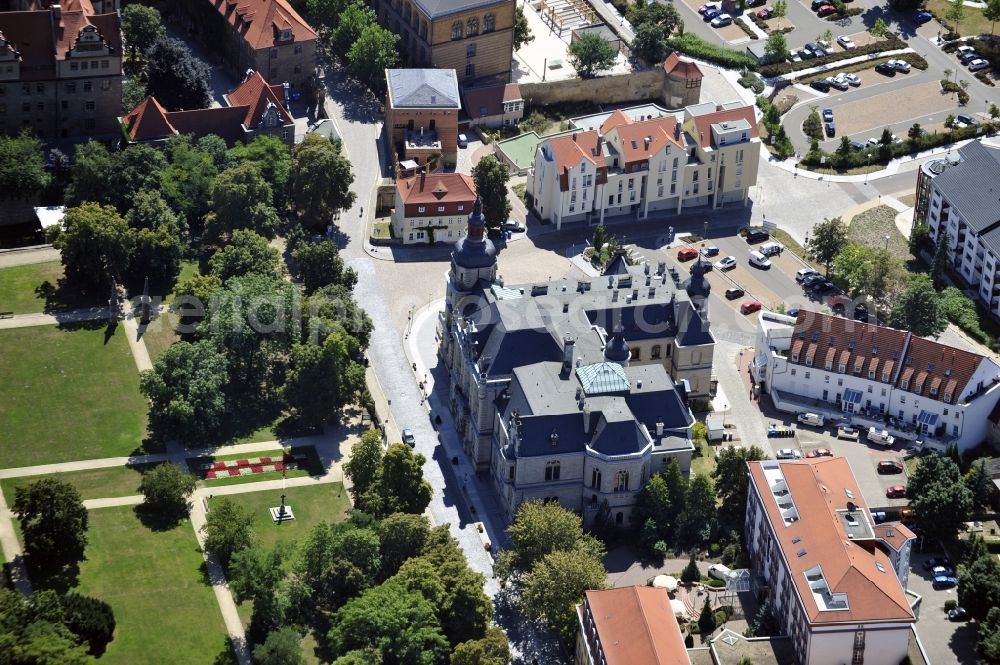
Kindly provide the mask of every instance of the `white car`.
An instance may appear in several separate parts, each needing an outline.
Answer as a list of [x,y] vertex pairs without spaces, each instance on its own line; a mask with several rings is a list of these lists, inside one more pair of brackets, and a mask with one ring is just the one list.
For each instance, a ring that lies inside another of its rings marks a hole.
[[989,67],[989,64],[986,60],[979,58],[971,61],[968,66],[969,71],[975,72]]
[[759,251],[752,251],[749,255],[749,263],[753,266],[765,270],[771,268],[771,261]]
[[822,427],[825,423],[825,418],[822,414],[818,414],[809,412],[798,413],[797,419],[799,423],[818,427]]
[[733,20],[731,15],[723,13],[717,16],[711,20],[711,25],[713,28],[717,28],[730,25]]
[[781,460],[795,460],[802,459],[802,455],[800,451],[788,448],[784,449],[779,449],[776,453],[776,459]]
[[801,282],[807,277],[814,274],[818,274],[817,271],[811,268],[804,268],[797,271],[795,278],[797,282]]
[[852,39],[849,36],[843,35],[837,38],[837,42],[840,46],[846,50],[852,49],[856,46]]
[[726,256],[718,261],[715,266],[721,271],[725,271],[730,270],[735,268],[737,264],[737,259],[733,256]]
[[885,430],[879,430],[872,426],[869,429],[867,435],[868,440],[874,443],[888,447],[893,446],[895,440],[893,436],[889,434],[889,432]]
[[911,65],[907,62],[903,60],[896,59],[894,60],[889,60],[886,64],[893,67],[897,71],[907,73],[911,70]]
[[963,45],[956,48],[956,53],[961,54],[975,51],[974,47],[967,45]]
[[879,145],[880,141],[880,138],[876,137],[870,137],[867,141],[867,145],[871,146],[875,146]]
[[857,87],[861,85],[861,81],[860,77],[852,73],[842,74],[843,79],[847,81],[850,86]]

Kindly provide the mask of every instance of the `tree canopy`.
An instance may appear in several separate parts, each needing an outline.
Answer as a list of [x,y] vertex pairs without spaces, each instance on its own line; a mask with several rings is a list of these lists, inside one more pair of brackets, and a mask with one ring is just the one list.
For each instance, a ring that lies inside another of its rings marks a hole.
[[309,226],[324,228],[331,223],[335,213],[352,205],[356,196],[349,188],[354,179],[350,163],[335,143],[317,133],[309,133],[293,152],[289,175],[291,203],[302,221]]
[[113,207],[88,202],[67,210],[63,219],[63,230],[52,244],[61,251],[61,258],[67,278],[73,283],[87,286],[100,287],[109,284],[113,278],[121,280],[129,266],[130,256],[134,246],[134,238],[129,226]]
[[229,168],[219,174],[212,183],[210,209],[205,221],[206,234],[212,238],[221,238],[230,234],[237,229],[249,229],[266,238],[272,238],[279,225],[279,218],[272,204],[272,189],[259,170],[253,163],[244,163]]
[[938,293],[934,288],[931,277],[923,274],[910,275],[907,287],[897,299],[890,312],[889,325],[902,330],[908,330],[919,336],[937,335],[944,330],[947,324]]
[[211,510],[208,514],[205,527],[205,547],[216,554],[223,565],[227,567],[235,554],[253,546],[255,535],[253,529],[253,517],[242,505],[238,504],[227,498],[223,497],[214,503]]
[[513,47],[514,51],[518,51],[524,45],[534,40],[534,36],[531,31],[522,7],[518,6],[515,10],[515,18],[513,40],[514,45]]
[[50,183],[50,176],[45,167],[45,159],[41,142],[25,131],[17,136],[0,136],[0,191],[3,197],[15,195],[32,200]]
[[352,46],[359,38],[366,27],[377,24],[375,11],[358,0],[353,0],[338,14],[336,26],[330,33],[330,42],[335,52],[341,55],[348,54]]
[[607,574],[599,560],[583,550],[557,550],[545,555],[525,577],[521,600],[522,611],[530,618],[538,619],[562,638],[565,643],[570,643],[577,632],[578,623],[575,606],[582,601],[585,591],[604,589]]
[[842,221],[839,216],[816,224],[813,228],[812,235],[809,239],[807,249],[814,258],[825,266],[827,274],[829,274],[831,263],[848,244],[848,227]]
[[928,535],[934,538],[946,540],[954,536],[962,523],[971,517],[973,505],[973,497],[967,486],[963,483],[959,468],[950,458],[936,455],[922,457],[907,481],[906,492],[915,519]]
[[579,549],[598,559],[604,555],[603,545],[590,535],[584,533],[581,518],[557,504],[529,501],[519,506],[513,522],[507,529],[511,539],[512,549],[501,552],[502,561],[498,561],[498,573],[502,578],[529,571],[549,553],[559,550],[567,551]]
[[399,36],[375,24],[365,27],[347,52],[348,68],[351,74],[377,94],[384,92],[385,86],[385,69],[394,68],[399,61]]
[[188,498],[194,491],[196,484],[195,478],[182,467],[174,463],[167,462],[157,465],[152,469],[143,474],[139,487],[139,491],[145,498],[145,503],[159,513],[173,518],[186,514]]
[[483,213],[487,227],[498,228],[509,218],[512,207],[508,197],[507,183],[510,177],[508,167],[491,155],[486,155],[472,168],[472,175],[475,183],[477,195],[481,198]]
[[609,69],[614,65],[617,55],[614,48],[600,35],[593,33],[585,33],[568,47],[567,51],[570,62],[579,75],[583,78],[592,78],[601,72]]
[[207,107],[211,99],[210,72],[206,64],[191,53],[185,44],[179,40],[167,37],[160,37],[146,50],[146,73],[148,93],[154,97],[169,110],[193,110]]
[[26,552],[33,560],[43,564],[62,563],[74,564],[83,558],[87,541],[88,515],[79,492],[73,485],[51,478],[44,478],[24,487],[16,488],[11,509],[20,522]]
[[131,4],[122,9],[121,20],[122,32],[132,60],[136,60],[139,53],[143,53],[155,43],[166,35],[166,30],[162,22],[160,14],[156,8],[139,4]]
[[271,246],[266,239],[251,229],[237,229],[232,232],[229,242],[209,259],[210,274],[215,275],[224,283],[233,278],[253,274],[258,274],[278,279],[283,273],[284,267],[278,250]]

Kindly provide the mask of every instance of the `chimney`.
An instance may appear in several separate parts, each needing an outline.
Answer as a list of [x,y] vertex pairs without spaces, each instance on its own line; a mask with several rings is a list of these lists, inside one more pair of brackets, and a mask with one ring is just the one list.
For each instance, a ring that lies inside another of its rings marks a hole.
[[50,8],[54,18],[57,22],[61,22],[61,4],[52,4]]
[[618,290],[616,289],[614,290],[613,291],[612,298],[612,302],[618,302]]
[[661,419],[658,419],[655,425],[655,432],[658,437],[663,435],[664,425]]
[[589,434],[590,426],[590,407],[584,399],[582,414],[583,414],[583,428],[585,434]]
[[679,141],[681,133],[681,124],[677,123],[674,128],[674,136],[675,140]]
[[638,290],[636,287],[634,290],[633,288],[632,299],[633,301],[638,300]]
[[649,149],[651,141],[651,137],[645,137],[644,139],[644,143],[645,149]]
[[573,133],[572,136],[573,141],[576,142],[577,142],[577,133]]
[[573,358],[575,346],[575,341],[572,335],[567,332],[564,336],[564,343],[562,369],[563,373],[568,375],[572,370]]
[[640,379],[638,379],[636,383],[636,387],[637,389],[641,389],[642,387],[642,380]]

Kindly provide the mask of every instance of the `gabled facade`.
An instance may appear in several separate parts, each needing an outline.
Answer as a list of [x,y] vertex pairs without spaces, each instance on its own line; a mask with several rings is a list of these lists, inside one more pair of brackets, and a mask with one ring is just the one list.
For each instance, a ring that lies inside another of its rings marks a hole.
[[750,187],[756,182],[759,146],[754,108],[738,104],[717,106],[708,103],[687,107],[682,115],[642,116],[634,117],[625,111],[616,110],[599,126],[551,138],[538,145],[532,170],[528,173],[528,191],[532,193],[534,211],[544,220],[554,221],[558,230],[564,222],[603,222],[606,217],[629,215],[644,220],[651,213],[677,214],[694,207],[716,208],[728,204],[745,204]]
[[465,234],[467,216],[471,213],[476,196],[475,186],[472,178],[464,174],[450,173],[434,173],[399,179],[396,184],[395,205],[392,217],[394,236],[405,244],[445,242],[454,243]]
[[912,625],[917,621],[887,550],[906,552],[898,566],[907,570],[909,549],[893,545],[903,532],[877,531],[846,458],[835,457],[793,462],[764,461],[748,463],[750,475],[744,541],[748,560],[766,585],[774,617],[794,646],[797,662],[806,665],[841,665],[848,662],[869,665],[897,665],[906,658]]
[[523,117],[524,101],[521,95],[519,86],[515,83],[510,83],[463,89],[462,93],[464,106],[470,125],[493,128],[517,126]]
[[[961,451],[976,446],[987,437],[989,417],[1000,399],[1000,367],[992,359],[899,330],[804,310],[796,318],[767,314],[759,319],[755,358],[751,371],[760,391],[769,393],[777,409],[793,412],[807,410],[844,415],[859,426],[884,428],[904,439],[919,439],[942,448],[955,444]],[[813,404],[808,410],[802,404]]]
[[93,4],[87,0],[78,0],[67,4],[19,3],[25,10],[0,12],[0,132],[11,136],[27,130],[45,140],[96,138],[114,138],[117,133],[117,117],[121,109],[122,43],[118,16],[108,3],[98,3],[98,7],[110,13],[97,13]]

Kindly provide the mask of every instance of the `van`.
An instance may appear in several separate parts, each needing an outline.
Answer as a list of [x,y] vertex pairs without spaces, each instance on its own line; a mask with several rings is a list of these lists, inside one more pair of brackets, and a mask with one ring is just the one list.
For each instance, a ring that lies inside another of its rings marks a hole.
[[731,573],[731,569],[724,565],[720,564],[713,564],[708,571],[708,576],[721,581],[726,581]]
[[781,254],[783,247],[780,243],[771,241],[772,242],[767,242],[760,246],[758,251],[768,257]]
[[771,267],[771,263],[764,254],[758,251],[752,251],[749,255],[749,262],[751,265],[761,269],[768,269]]
[[797,419],[799,423],[812,426],[821,427],[825,424],[825,419],[823,415],[809,412],[798,413]]

